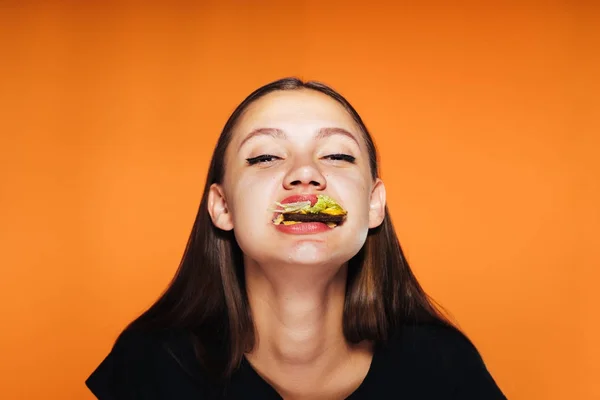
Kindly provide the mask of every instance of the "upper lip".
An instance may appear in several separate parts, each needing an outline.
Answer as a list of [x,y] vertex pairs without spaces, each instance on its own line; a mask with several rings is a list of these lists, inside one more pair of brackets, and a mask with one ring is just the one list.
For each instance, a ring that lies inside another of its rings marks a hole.
[[281,204],[292,203],[307,201],[310,201],[312,207],[317,201],[317,195],[315,194],[294,194],[296,195],[292,195],[285,198],[280,201]]

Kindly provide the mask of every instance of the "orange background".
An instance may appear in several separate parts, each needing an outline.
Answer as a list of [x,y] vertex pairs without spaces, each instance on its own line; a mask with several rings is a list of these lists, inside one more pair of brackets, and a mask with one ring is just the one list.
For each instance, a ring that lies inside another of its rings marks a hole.
[[325,81],[341,91],[362,114],[379,147],[393,218],[410,262],[425,288],[452,313],[480,350],[492,374],[510,399],[600,399],[598,296],[600,178],[599,174],[598,63],[600,7],[582,2],[444,2],[413,5],[369,1],[357,3],[314,1],[257,1],[254,8],[241,1],[200,1],[193,5],[86,1],[0,2],[0,228],[1,264],[0,397],[4,399],[92,399],[83,382],[107,353],[120,329],[153,301],[165,287],[177,267],[198,206],[209,157],[226,118],[243,97],[262,84],[289,75]]

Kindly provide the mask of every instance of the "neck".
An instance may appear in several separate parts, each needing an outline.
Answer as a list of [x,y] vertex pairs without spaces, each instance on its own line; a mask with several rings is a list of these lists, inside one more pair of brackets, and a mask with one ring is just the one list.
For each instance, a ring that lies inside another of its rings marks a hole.
[[252,352],[246,357],[259,373],[287,398],[295,398],[298,393],[324,392],[329,381],[335,376],[347,374],[347,366],[361,364],[356,362],[357,355],[364,360],[366,355],[370,363],[370,350],[362,346],[351,346],[345,340],[342,321],[346,286],[347,267],[328,269],[322,266],[274,266],[270,268],[262,265],[259,267],[251,262],[246,262],[246,285],[256,333],[258,339]]
[[[345,343],[342,328],[342,320],[344,304],[346,269],[342,268],[332,279],[318,281],[293,274],[279,277],[282,281],[275,281],[252,271],[248,271],[246,278],[249,301],[258,338],[258,342],[253,353],[256,358],[261,357],[286,368],[313,363],[325,355],[325,350],[339,352]],[[286,266],[285,269],[293,269],[293,266]]]

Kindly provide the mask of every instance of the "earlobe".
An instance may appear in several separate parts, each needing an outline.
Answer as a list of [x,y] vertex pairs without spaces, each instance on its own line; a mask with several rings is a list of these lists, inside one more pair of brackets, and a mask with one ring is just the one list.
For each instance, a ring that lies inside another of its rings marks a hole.
[[212,184],[209,190],[208,199],[208,211],[213,223],[217,228],[228,231],[233,229],[233,223],[222,188],[217,184]]
[[370,203],[369,218],[369,227],[370,229],[378,227],[383,221],[385,217],[386,201],[386,192],[385,187],[381,179],[377,178],[377,179],[371,193]]

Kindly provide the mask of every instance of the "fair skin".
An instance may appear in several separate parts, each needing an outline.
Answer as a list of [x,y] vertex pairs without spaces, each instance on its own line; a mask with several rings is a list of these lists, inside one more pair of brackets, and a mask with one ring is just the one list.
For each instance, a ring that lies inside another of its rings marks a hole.
[[[325,95],[311,90],[275,91],[254,102],[239,120],[225,158],[225,177],[223,183],[212,185],[209,195],[209,211],[214,224],[220,229],[233,231],[244,256],[247,292],[257,335],[256,347],[246,357],[256,370],[286,399],[344,399],[358,387],[368,372],[372,357],[371,343],[349,345],[341,331],[348,260],[358,253],[365,241],[369,230],[381,224],[385,213],[385,189],[381,180],[371,178],[367,149],[360,129],[342,105]],[[346,222],[332,229],[316,232],[282,232],[271,223],[273,212],[268,210],[275,202],[295,194],[325,194],[333,198],[348,211]],[[351,155],[356,160],[340,159],[338,154]]]

